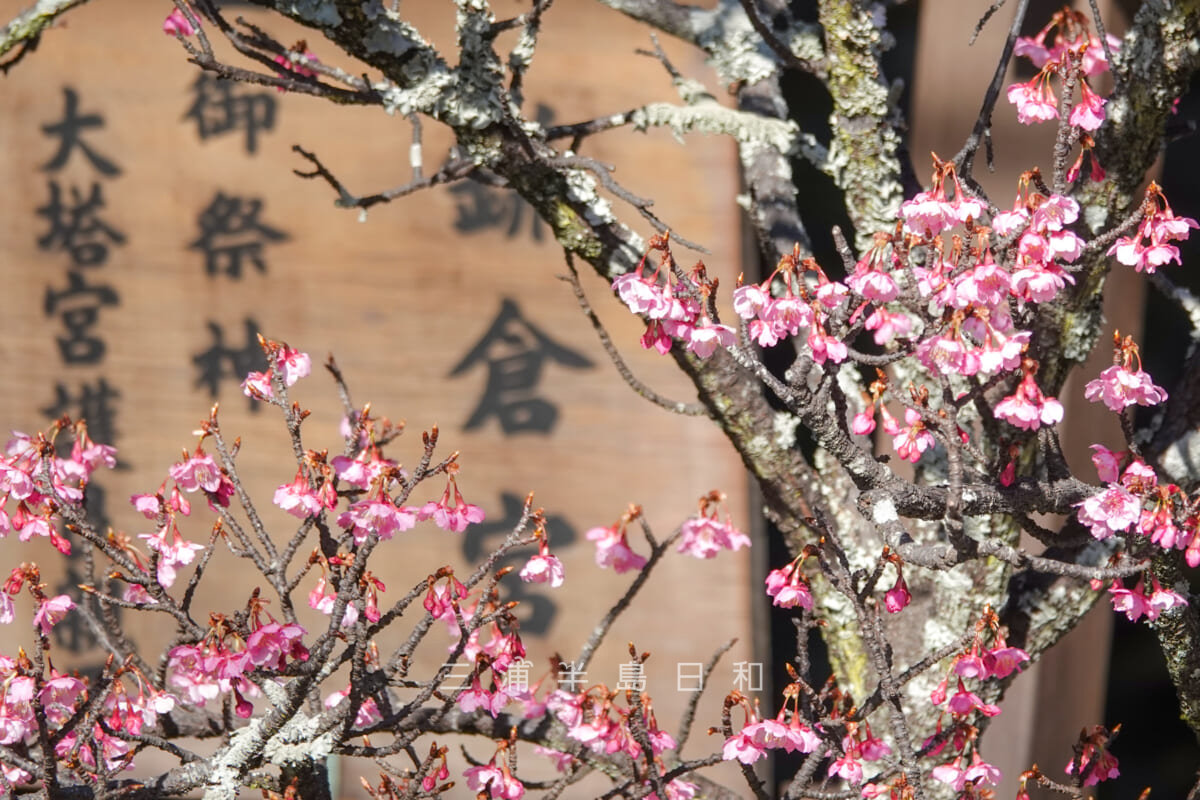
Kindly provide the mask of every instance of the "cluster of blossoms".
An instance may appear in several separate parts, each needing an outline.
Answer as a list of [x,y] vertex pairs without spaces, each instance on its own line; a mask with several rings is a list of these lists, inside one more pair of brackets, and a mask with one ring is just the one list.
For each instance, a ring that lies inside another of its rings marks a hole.
[[[72,423],[65,418],[54,423],[47,434],[40,434],[35,438],[15,431],[0,459],[0,539],[15,531],[23,543],[35,537],[46,537],[64,556],[71,553],[71,544],[58,533],[57,524],[60,504],[82,502],[84,489],[94,471],[101,466],[112,468],[116,463],[114,447],[94,443],[89,436],[84,422]],[[58,438],[65,430],[74,437],[69,455],[60,458],[57,453]]]
[[[965,680],[978,681],[1007,678],[1031,658],[1023,649],[1008,645],[999,627],[997,615],[988,607],[976,626],[976,635],[970,647],[953,659],[948,673],[931,694],[931,702],[936,706],[947,705],[937,723],[937,731],[923,744],[930,757],[940,758],[948,743],[952,746],[954,758],[935,767],[931,773],[934,779],[952,786],[955,791],[962,792],[968,784],[978,787],[984,785],[996,785],[1000,778],[1000,770],[983,760],[975,744],[979,731],[973,723],[976,712],[990,718],[1001,712],[997,706],[987,703],[967,688]],[[956,692],[948,696],[949,684],[952,679],[956,682]],[[985,636],[991,631],[991,647],[984,646]],[[948,729],[943,726],[948,712],[949,716]]]
[[178,645],[167,653],[171,684],[180,689],[183,700],[197,707],[203,707],[209,702],[232,692],[235,714],[247,719],[253,712],[253,704],[246,698],[257,696],[260,690],[250,678],[251,673],[283,673],[291,662],[306,661],[310,655],[302,640],[306,630],[296,623],[280,623],[268,614],[256,590],[249,601],[246,628],[240,631],[223,615],[211,614],[209,627],[202,640],[197,643]]
[[308,354],[292,349],[286,345],[265,339],[260,333],[259,342],[267,357],[269,366],[265,372],[251,371],[242,383],[243,392],[249,397],[261,400],[269,400],[274,397],[272,378],[279,378],[285,387],[293,387],[300,379],[311,375],[311,359]]
[[464,774],[469,789],[484,796],[499,800],[518,800],[525,794],[525,787],[511,772],[508,756],[509,742],[501,740],[498,744],[497,750],[488,763],[468,768]]
[[[1106,488],[1078,504],[1077,517],[1096,539],[1104,540],[1116,533],[1126,533],[1132,526],[1136,532],[1164,550],[1183,549],[1189,566],[1200,566],[1200,526],[1195,512],[1185,503],[1182,490],[1174,484],[1160,484],[1153,469],[1138,458],[1126,459],[1126,454],[1114,453],[1099,445],[1093,445],[1093,462]],[[1162,611],[1187,603],[1182,596],[1161,587],[1154,579],[1150,596],[1144,593],[1144,581],[1140,578],[1135,589],[1127,590],[1114,580],[1110,589],[1115,610],[1124,611],[1132,621],[1146,615],[1152,622]],[[1183,525],[1177,524],[1177,516],[1186,516]]]
[[773,605],[782,608],[792,608],[799,607],[811,611],[813,607],[813,598],[807,581],[802,572],[802,565],[805,559],[814,552],[811,546],[805,548],[799,556],[787,565],[770,571],[765,580],[767,595],[772,598]]
[[[618,277],[611,286],[621,299],[633,312],[644,316],[648,321],[646,330],[641,339],[642,347],[655,349],[662,354],[668,353],[676,339],[686,343],[686,349],[702,358],[710,356],[718,346],[728,347],[736,343],[736,331],[716,321],[711,299],[717,288],[717,280],[708,280],[703,263],[698,262],[687,277],[679,273],[670,252],[667,236],[653,236],[649,243],[649,249],[635,271]],[[653,273],[645,275],[646,260],[654,249],[663,255]]]
[[1120,263],[1134,267],[1136,271],[1153,274],[1158,267],[1174,262],[1181,264],[1179,248],[1169,242],[1188,239],[1190,229],[1197,228],[1198,224],[1193,218],[1176,217],[1157,183],[1152,182],[1147,189],[1143,209],[1143,218],[1138,226],[1136,235],[1119,237],[1108,250],[1108,255],[1114,255]]
[[1069,762],[1065,770],[1070,775],[1079,774],[1083,776],[1083,786],[1094,786],[1103,781],[1119,777],[1118,760],[1108,749],[1109,743],[1119,733],[1120,724],[1110,731],[1102,726],[1094,726],[1082,732],[1081,736],[1078,756]]
[[596,542],[595,563],[602,568],[612,567],[617,574],[633,570],[640,570],[647,562],[646,558],[636,553],[630,548],[627,537],[629,524],[642,516],[641,506],[631,505],[612,526],[591,528],[585,535],[588,540]]
[[[651,749],[650,758],[661,776],[668,770],[661,758],[662,754],[678,747],[675,739],[659,727],[649,695],[639,694],[640,702],[623,707],[615,702],[621,693],[612,691],[601,683],[577,693],[560,688],[548,695],[545,706],[566,729],[568,737],[597,754],[624,754],[635,760],[647,760],[642,746],[635,737],[631,728],[631,717],[637,716],[638,725]],[[644,796],[661,800],[690,800],[698,795],[698,786],[677,777],[663,785],[665,798],[651,792]],[[564,772],[571,768],[575,758],[566,754],[543,750],[543,754],[554,758],[558,769]],[[626,693],[627,701],[631,695]]]
[[[791,254],[783,256],[774,272],[760,283],[741,285],[733,293],[734,311],[747,323],[750,338],[762,347],[772,347],[783,339],[799,336],[801,329],[809,329],[807,341],[815,361],[822,364],[826,362],[839,363],[847,359],[848,349],[845,343],[828,333],[829,314],[845,304],[850,291],[845,284],[830,280],[814,259],[800,259],[798,249]],[[815,274],[815,284],[810,290],[806,281],[808,273]],[[777,296],[772,296],[771,288],[777,282],[781,289]]]
[[[1046,26],[1032,37],[1018,37],[1013,54],[1028,58],[1040,72],[1028,83],[1013,84],[1008,88],[1007,98],[1016,106],[1019,120],[1026,125],[1059,118],[1059,103],[1049,82],[1056,73],[1066,86],[1076,86],[1079,91],[1079,96],[1068,117],[1069,124],[1084,131],[1095,131],[1105,120],[1104,106],[1107,102],[1092,90],[1086,79],[1102,74],[1110,69],[1105,52],[1106,43],[1110,52],[1118,51],[1121,41],[1110,34],[1103,43],[1091,29],[1087,15],[1066,6],[1054,15]],[[1053,36],[1047,47],[1047,38]]]
[[[746,534],[734,527],[727,511],[722,515],[722,506],[726,495],[715,490],[700,498],[698,515],[687,519],[680,525],[677,551],[699,559],[711,559],[724,550],[735,551],[751,545],[751,541]],[[646,565],[647,559],[631,550],[628,540],[628,527],[633,521],[641,519],[643,514],[641,507],[631,504],[618,520],[609,526],[592,528],[585,534],[588,540],[596,542],[595,562],[602,568],[612,567],[617,574],[640,569]]]
[[[63,763],[81,765],[93,773],[100,772],[95,759],[97,754],[104,760],[103,769],[112,772],[130,768],[136,743],[120,736],[136,736],[156,726],[158,716],[173,710],[177,701],[170,693],[159,691],[133,666],[116,668],[106,675],[108,691],[90,728],[89,738],[96,746],[88,746],[75,729],[64,730],[89,700],[88,683],[79,677],[63,674],[51,667],[39,690],[34,666],[22,651],[15,660],[0,655],[0,683],[5,689],[0,695],[0,746],[32,745],[38,740],[39,722],[44,723],[51,738],[57,739],[54,755]],[[20,767],[4,762],[0,768],[4,778],[11,784],[29,781],[33,777]],[[137,692],[132,692],[125,681],[132,677]]]
[[[782,608],[792,608],[799,607],[809,611],[813,610],[813,597],[802,568],[803,562],[817,552],[813,545],[805,546],[798,557],[783,567],[771,570],[765,579],[766,593],[772,599],[773,605]],[[912,597],[903,575],[902,559],[885,546],[882,556],[883,562],[892,564],[896,571],[896,579],[893,586],[884,593],[884,606],[889,613],[898,613],[911,603]]]
[[[1164,402],[1167,398],[1166,391],[1154,384],[1150,375],[1142,370],[1138,349],[1131,336],[1122,339],[1117,330],[1114,334],[1114,350],[1113,365],[1102,371],[1098,378],[1088,383],[1085,388],[1085,397],[1092,402],[1101,401],[1112,411],[1119,412],[1132,405],[1151,406]],[[1137,370],[1130,369],[1137,360]]]
[[684,521],[680,528],[680,539],[678,551],[699,559],[711,559],[724,550],[735,551],[743,547],[749,547],[751,542],[748,536],[734,527],[727,511],[723,520],[719,518],[721,507],[726,495],[718,491],[713,491],[699,499],[699,515]]
[[15,619],[15,608],[12,598],[20,594],[23,587],[27,586],[36,604],[36,609],[33,616],[33,625],[44,636],[48,635],[56,624],[62,620],[66,614],[75,608],[75,604],[71,598],[65,594],[52,597],[47,596],[44,591],[45,585],[40,582],[40,571],[36,564],[24,563],[13,569],[0,590],[0,623],[9,624]]
[[[823,730],[820,725],[805,724],[800,708],[801,686],[796,681],[783,690],[784,701],[776,717],[772,719],[760,719],[756,705],[752,705],[741,693],[734,691],[727,698],[726,707],[741,706],[745,714],[745,723],[740,731],[727,737],[723,747],[723,759],[736,760],[744,764],[751,764],[766,755],[768,750],[781,749],[787,752],[812,753],[820,747]],[[882,749],[890,750],[885,744],[871,737],[869,727],[865,728],[868,745],[865,751],[873,757]],[[847,754],[857,751],[861,759],[863,748],[855,736],[847,735],[843,750]],[[793,708],[789,714],[789,702]]]

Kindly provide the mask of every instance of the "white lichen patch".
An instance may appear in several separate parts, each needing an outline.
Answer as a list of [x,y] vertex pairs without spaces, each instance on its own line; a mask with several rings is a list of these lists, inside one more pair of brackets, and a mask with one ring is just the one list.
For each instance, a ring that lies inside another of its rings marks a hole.
[[644,130],[650,127],[669,127],[678,141],[683,142],[683,134],[690,132],[729,136],[740,143],[762,143],[782,153],[790,153],[797,148],[798,128],[795,123],[742,112],[722,106],[714,101],[708,100],[695,105],[681,106],[664,103],[654,103],[634,112],[631,122],[637,130]]
[[588,172],[581,170],[568,170],[564,173],[567,184],[567,195],[569,199],[583,207],[585,218],[590,225],[603,225],[615,222],[611,202],[602,197],[598,193],[596,180]]
[[723,84],[727,86],[738,82],[755,83],[769,76],[776,68],[773,56],[736,1],[726,0],[710,11],[696,13],[697,27],[700,31],[697,43],[709,54],[708,63],[717,73]]
[[772,419],[772,425],[773,435],[772,440],[775,447],[786,450],[791,449],[796,443],[796,431],[800,423],[800,418],[786,411],[774,412]]
[[883,525],[900,521],[899,517],[895,506],[891,499],[886,497],[878,500],[872,505],[872,521],[878,525]]

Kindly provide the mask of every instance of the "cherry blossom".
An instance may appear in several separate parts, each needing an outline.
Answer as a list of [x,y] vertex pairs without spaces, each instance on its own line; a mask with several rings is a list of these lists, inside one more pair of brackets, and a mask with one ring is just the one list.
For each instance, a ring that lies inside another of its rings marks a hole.
[[707,358],[713,354],[718,347],[726,348],[735,345],[738,337],[735,330],[729,326],[712,322],[707,316],[703,316],[698,324],[690,330],[689,339],[686,349],[701,358]]
[[1144,579],[1140,579],[1132,591],[1123,587],[1115,580],[1108,590],[1111,595],[1113,610],[1125,613],[1128,619],[1135,622],[1143,616],[1152,622],[1164,611],[1177,607],[1189,605],[1187,600],[1176,592],[1162,588],[1156,578],[1151,581],[1152,590],[1150,595],[1146,595],[1145,590]]
[[1077,505],[1079,521],[1088,528],[1094,538],[1101,540],[1107,539],[1114,533],[1124,530],[1138,521],[1141,511],[1141,501],[1123,487],[1118,485],[1111,485],[1105,491],[1095,494]]
[[172,9],[163,22],[162,29],[165,34],[176,36],[176,35],[185,37],[194,35],[197,29],[192,25],[187,16],[180,8],[177,7]]
[[533,556],[520,571],[519,576],[524,582],[539,583],[548,582],[553,589],[562,585],[564,581],[564,572],[562,563],[558,558],[547,551]]
[[646,558],[635,553],[629,547],[626,536],[626,530],[624,525],[615,524],[607,528],[599,527],[590,529],[586,534],[586,538],[597,543],[595,558],[597,566],[613,568],[615,572],[622,573],[632,570],[640,570],[647,562]]
[[376,533],[381,541],[391,539],[395,533],[412,529],[418,519],[424,519],[419,512],[405,506],[396,506],[388,495],[381,492],[378,497],[365,499],[352,504],[337,519],[337,525],[352,530],[356,545],[362,545],[372,533]]
[[165,588],[172,586],[176,578],[176,568],[192,563],[197,552],[204,549],[205,546],[183,540],[173,519],[169,519],[155,534],[139,534],[139,538],[144,539],[150,549],[158,553],[156,574],[158,583]]
[[[1137,345],[1133,343],[1132,337],[1126,337],[1122,340],[1118,331],[1114,336],[1114,365],[1103,370],[1098,378],[1088,383],[1085,388],[1085,397],[1092,402],[1101,401],[1111,410],[1119,412],[1132,405],[1152,406],[1167,400],[1167,392],[1154,384],[1151,376],[1142,370]],[[1131,369],[1136,358],[1137,370]]]
[[1017,107],[1018,119],[1022,124],[1034,124],[1058,118],[1057,99],[1049,85],[1049,76],[1044,70],[1027,83],[1012,84],[1007,90],[1007,99]]
[[749,536],[734,528],[727,512],[723,521],[718,518],[721,503],[726,498],[723,493],[713,491],[701,498],[699,516],[685,520],[680,527],[680,542],[677,551],[701,559],[711,559],[724,549],[734,551],[752,545]]
[[932,434],[927,430],[919,412],[912,409],[905,409],[905,415],[906,427],[902,428],[893,439],[893,445],[900,457],[915,464],[924,452],[935,445],[935,440]]
[[999,706],[985,703],[974,693],[967,690],[961,678],[959,678],[957,692],[949,698],[948,709],[957,714],[969,714],[976,710],[988,717],[997,716],[1000,712]]
[[336,504],[336,496],[333,491],[332,483],[327,478],[319,489],[312,489],[303,467],[298,469],[293,483],[281,485],[274,494],[273,502],[283,510],[301,519],[320,514],[323,508],[333,509]]
[[1200,227],[1194,219],[1183,217],[1176,217],[1157,183],[1152,181],[1147,189],[1143,206],[1143,220],[1140,224],[1135,235],[1118,237],[1108,251],[1107,255],[1115,255],[1119,262],[1150,274],[1171,261],[1181,264],[1179,249],[1168,242],[1187,239],[1191,228]]
[[794,561],[786,567],[770,571],[765,581],[767,595],[773,598],[773,605],[785,608],[789,608],[799,606],[811,611],[813,607],[813,598],[806,581],[801,573],[799,562]]
[[1035,430],[1044,425],[1054,425],[1063,419],[1063,407],[1057,399],[1044,396],[1034,379],[1036,363],[1026,358],[1022,363],[1024,375],[1013,394],[1004,398],[995,406],[994,413],[996,418],[1004,420],[1017,427],[1026,430]]
[[[363,697],[355,715],[354,725],[359,728],[366,728],[383,719],[382,715],[373,697]],[[351,692],[351,687],[347,685],[345,689],[332,693],[324,699],[323,704],[326,708],[337,708],[343,702],[347,700]]]
[[203,491],[209,494],[216,493],[221,487],[221,471],[212,458],[198,448],[194,455],[172,466],[169,471],[170,476],[180,488],[187,492]]
[[760,758],[765,757],[767,749],[766,745],[755,739],[756,730],[743,730],[727,738],[722,749],[723,760],[736,760],[744,764],[752,764]]
[[301,640],[306,632],[302,626],[294,623],[284,624],[273,620],[265,624],[258,625],[246,639],[246,650],[252,663],[257,666],[281,671],[286,665],[287,660],[306,661],[310,655]]
[[65,617],[67,613],[75,608],[75,604],[70,597],[65,594],[42,600],[34,614],[33,621],[34,625],[40,628],[43,635],[48,635],[53,627]]
[[[1082,738],[1082,752],[1078,760],[1078,773],[1084,776],[1083,786],[1093,786],[1103,781],[1119,777],[1118,760],[1108,749],[1108,744],[1120,726],[1115,727],[1111,733],[1101,726],[1094,726],[1089,730],[1084,731]],[[1072,758],[1063,770],[1069,775],[1076,775],[1076,759]]]
[[1107,101],[1094,93],[1085,81],[1080,81],[1079,86],[1081,93],[1080,101],[1072,110],[1069,116],[1069,123],[1085,131],[1093,131],[1100,127],[1105,118],[1103,107]]
[[901,611],[911,602],[912,598],[902,574],[898,573],[897,579],[893,587],[885,593],[885,607],[889,613],[897,613]]
[[[482,522],[485,518],[485,513],[480,507],[465,502],[456,481],[457,465],[452,465],[447,468],[448,478],[447,484],[440,501],[430,501],[416,511],[416,518],[421,521],[432,519],[438,527],[448,531],[463,532],[469,524]],[[451,492],[453,492],[453,501],[451,501]]]

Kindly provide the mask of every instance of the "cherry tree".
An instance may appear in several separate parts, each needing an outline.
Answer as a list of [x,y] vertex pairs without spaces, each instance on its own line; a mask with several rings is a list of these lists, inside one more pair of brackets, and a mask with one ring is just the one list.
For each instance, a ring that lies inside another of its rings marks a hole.
[[[545,127],[523,111],[523,77],[536,66],[539,29],[552,2],[537,0],[520,16],[498,19],[485,0],[456,0],[457,51],[439,53],[405,17],[402,3],[350,0],[253,0],[325,38],[309,52],[283,46],[267,28],[231,19],[214,0],[174,1],[157,21],[199,70],[385,112],[447,126],[456,143],[440,165],[393,189],[351,190],[322,155],[297,148],[305,177],[327,183],[341,207],[361,211],[452,180],[483,180],[521,194],[555,232],[579,302],[630,387],[666,411],[706,415],[726,435],[760,488],[764,514],[786,540],[791,558],[768,573],[765,594],[825,640],[835,678],[820,684],[801,636],[781,698],[765,710],[734,691],[713,724],[723,741],[700,756],[683,757],[692,721],[667,734],[643,691],[547,684],[509,692],[504,676],[525,655],[505,591],[514,580],[564,583],[541,513],[530,501],[508,539],[468,576],[433,566],[428,578],[387,603],[369,560],[418,524],[460,531],[483,518],[457,487],[457,454],[445,455],[434,428],[407,469],[393,455],[398,431],[352,399],[335,363],[326,364],[345,403],[344,441],[320,451],[302,435],[305,413],[287,394],[313,364],[286,344],[262,339],[270,369],[246,376],[246,395],[275,408],[291,439],[297,474],[271,500],[300,521],[294,533],[267,532],[237,472],[236,449],[214,415],[202,423],[197,448],[171,467],[161,487],[132,499],[156,533],[106,536],[88,523],[82,489],[116,455],[75,420],[11,441],[0,464],[1,532],[69,548],[60,524],[80,535],[94,574],[86,604],[47,595],[34,563],[13,568],[0,596],[0,619],[14,624],[11,596],[28,591],[35,600],[33,652],[1,655],[0,753],[5,789],[59,797],[231,797],[247,786],[273,797],[328,797],[326,757],[376,758],[385,768],[369,791],[377,798],[438,796],[456,781],[483,797],[569,796],[580,777],[597,770],[613,780],[612,797],[770,796],[754,765],[774,750],[804,754],[786,797],[989,797],[1000,777],[981,744],[1002,693],[1020,670],[1046,652],[1098,601],[1155,628],[1186,722],[1200,731],[1200,625],[1184,572],[1200,564],[1200,498],[1191,410],[1200,407],[1194,335],[1180,386],[1162,387],[1142,367],[1135,339],[1107,327],[1099,311],[1109,269],[1139,272],[1200,327],[1200,303],[1171,279],[1195,220],[1176,212],[1158,184],[1145,182],[1175,105],[1197,68],[1200,3],[1147,0],[1122,38],[1108,34],[1097,8],[1058,10],[1035,36],[1020,36],[1030,2],[1016,0],[1005,44],[961,150],[913,167],[930,179],[906,190],[905,127],[880,62],[889,41],[885,3],[816,0],[812,23],[778,0],[719,0],[708,10],[668,0],[599,1],[701,51],[736,103],[722,104],[656,50],[678,96],[591,120]],[[725,135],[735,140],[746,188],[741,202],[764,264],[762,276],[721,288],[702,265],[676,259],[685,242],[585,150],[589,139],[621,126]],[[711,494],[675,532],[659,540],[635,507],[590,533],[598,566],[636,574],[573,664],[586,664],[668,549],[702,559],[751,545]],[[1094,348],[1112,346],[1112,366],[1085,379],[1084,396],[1118,416],[1126,443],[1119,452],[1095,444],[1091,471],[1073,474],[1059,444],[1064,381]],[[997,113],[1056,128],[1054,147],[1021,175],[1011,201],[989,197],[974,176]],[[806,159],[836,184],[854,231],[833,231],[839,259],[819,264],[797,205],[791,159]],[[1071,796],[1120,774],[1108,730],[1083,719],[1072,761],[1025,771],[1020,796],[1039,784]],[[219,541],[254,563],[269,588],[233,610],[195,609],[192,598]],[[67,614],[82,614],[111,657],[90,681],[51,668],[48,633]],[[816,78],[832,100],[831,137],[820,141],[790,120],[780,81],[791,70]],[[79,0],[40,0],[0,33],[0,67],[11,69]],[[611,340],[576,273],[585,264],[611,282],[614,298],[646,323],[640,343]],[[630,373],[620,351],[640,346],[670,357],[695,388],[694,403],[665,398]],[[165,654],[137,652],[112,608],[171,615],[179,629]],[[444,737],[461,734],[494,739],[493,757],[452,777]],[[409,675],[411,652],[445,627],[454,643],[450,661],[437,675]],[[555,783],[523,782],[517,743],[534,743],[562,772]],[[161,749],[179,763],[151,780],[122,776],[144,749]],[[208,544],[186,540],[175,520],[207,513],[217,521]],[[735,761],[746,781],[737,789],[714,784],[704,768]],[[537,548],[516,576],[494,568],[501,556],[516,547]],[[412,632],[396,652],[380,652],[375,635],[392,626]],[[304,630],[295,613],[306,602],[329,617],[324,630]],[[1028,59],[1035,77],[1005,86],[1012,59]],[[223,737],[214,754],[199,755],[184,737]],[[453,662],[469,665],[462,685],[446,681]]]

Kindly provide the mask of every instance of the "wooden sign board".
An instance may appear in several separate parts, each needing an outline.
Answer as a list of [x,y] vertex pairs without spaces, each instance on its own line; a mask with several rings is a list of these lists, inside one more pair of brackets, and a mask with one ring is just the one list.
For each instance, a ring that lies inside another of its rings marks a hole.
[[[641,503],[659,537],[668,536],[711,488],[724,490],[738,525],[747,524],[747,480],[738,458],[713,426],[703,419],[673,416],[642,401],[620,380],[564,282],[563,257],[545,225],[514,194],[468,182],[430,190],[372,210],[367,218],[333,208],[329,186],[292,175],[308,165],[290,150],[295,143],[318,154],[352,191],[370,193],[409,181],[410,126],[376,109],[338,107],[321,100],[219,81],[188,64],[178,43],[159,30],[169,4],[108,0],[75,10],[0,85],[0,258],[5,277],[0,405],[8,427],[34,432],[62,413],[87,416],[94,438],[117,445],[121,467],[99,477],[104,516],[115,529],[145,534],[150,524],[128,505],[130,494],[156,490],[215,401],[227,436],[241,436],[240,470],[276,540],[292,535],[296,521],[269,503],[274,489],[293,479],[294,463],[278,410],[243,397],[238,383],[261,363],[257,332],[313,354],[315,364],[334,353],[358,404],[371,401],[373,413],[406,420],[409,429],[388,454],[412,464],[420,455],[420,431],[438,423],[444,455],[461,450],[459,486],[488,519],[462,535],[423,525],[381,546],[374,563],[393,600],[444,563],[464,572],[505,536],[530,490],[549,515],[552,547],[566,564],[567,584],[559,590],[507,580],[509,597],[523,601],[523,634],[538,673],[555,650],[569,660],[632,577],[596,569],[587,529],[612,523],[630,502]],[[654,654],[645,674],[660,718],[671,728],[688,696],[677,690],[677,665],[704,663],[725,640],[742,637],[719,669],[697,722],[699,730],[719,721],[719,701],[733,685],[734,662],[749,662],[750,566],[745,552],[702,562],[673,554],[609,637],[609,646],[589,671],[589,681],[615,684],[630,641]],[[544,121],[575,122],[675,97],[661,64],[632,52],[649,44],[646,30],[596,3],[562,2],[548,12],[527,87],[527,107]],[[665,132],[614,131],[584,144],[584,155],[621,165],[617,177],[682,234],[710,247],[709,271],[730,287],[740,267],[735,152],[728,141],[695,139],[684,148]],[[637,375],[669,396],[692,399],[671,361],[639,350],[640,325],[592,277],[585,286]],[[306,448],[339,450],[342,412],[332,380],[318,367],[292,394],[312,415],[304,426]],[[262,579],[227,551],[216,554],[196,607],[235,613]],[[12,535],[0,542],[7,563],[38,560],[56,594],[79,582],[78,568],[41,540],[23,544]],[[434,43],[453,47],[451,5],[406,3],[403,10]],[[56,633],[55,664],[84,667],[99,658],[84,629],[64,622]],[[304,37],[321,60],[338,63],[318,35],[245,8],[244,14],[287,42]],[[138,614],[134,639],[156,649],[174,634],[167,615]],[[435,169],[450,143],[444,130],[425,124],[425,169]],[[184,535],[205,543],[214,517],[198,501]],[[16,624],[0,631],[5,654],[31,644],[31,632]],[[434,669],[446,655],[433,635],[414,673]],[[707,74],[695,54],[677,50],[676,64],[692,75]],[[430,483],[413,501],[437,500],[442,486]],[[26,3],[1,0],[0,13],[11,19]],[[494,4],[501,15],[525,10],[511,2]],[[312,631],[326,621],[316,613],[304,618]],[[641,218],[615,203],[625,220]]]

